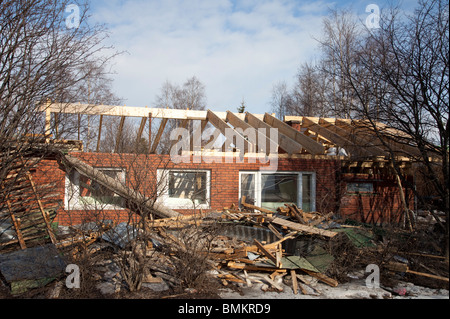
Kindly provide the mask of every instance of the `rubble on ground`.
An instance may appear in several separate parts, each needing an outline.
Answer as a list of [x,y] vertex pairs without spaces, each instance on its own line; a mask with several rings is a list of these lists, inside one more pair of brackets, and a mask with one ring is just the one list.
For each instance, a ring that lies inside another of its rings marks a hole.
[[[11,268],[9,254],[30,255],[36,248],[29,248],[7,253],[0,251],[0,271],[12,295],[17,295],[37,287],[51,286],[47,298],[66,298],[70,292],[64,286],[64,281],[67,276],[63,266],[83,260],[89,260],[89,272],[96,289],[102,297],[111,298],[130,291],[147,291],[156,298],[170,298],[185,297],[201,290],[198,279],[203,275],[219,284],[217,298],[237,298],[246,294],[252,298],[270,298],[276,294],[281,298],[390,298],[420,296],[448,295],[448,264],[441,257],[420,252],[400,254],[389,253],[381,235],[372,228],[359,224],[348,224],[336,219],[333,213],[304,212],[293,204],[286,204],[273,211],[245,203],[245,198],[240,208],[234,205],[219,211],[151,220],[141,224],[119,223],[86,224],[81,227],[66,228],[58,233],[57,241],[46,248],[46,252],[59,252],[48,267],[51,274],[36,273],[25,278],[19,278],[20,270]],[[361,266],[371,260],[381,269],[383,278],[397,279],[388,287],[383,283],[375,289],[368,288],[365,281],[369,273],[361,272]],[[425,291],[414,284],[406,285],[408,276],[416,276],[437,282],[442,288]],[[439,262],[446,269],[433,268],[414,259],[420,257]],[[384,249],[384,260],[370,259]],[[35,261],[23,258],[26,267],[35,267]]]

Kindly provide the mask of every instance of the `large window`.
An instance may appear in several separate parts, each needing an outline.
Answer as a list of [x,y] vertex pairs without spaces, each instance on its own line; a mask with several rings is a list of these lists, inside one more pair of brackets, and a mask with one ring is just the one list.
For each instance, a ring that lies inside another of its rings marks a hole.
[[[95,181],[78,173],[76,170],[72,170],[66,177],[65,205],[67,210],[75,210],[80,209],[84,210],[95,209],[121,209],[124,205],[124,199]],[[125,171],[121,168],[96,168],[101,172],[106,175],[113,178],[118,182],[125,183]]]
[[209,208],[210,196],[210,172],[206,170],[158,170],[161,195],[164,204],[171,208],[186,209]]
[[307,172],[259,172],[240,172],[240,197],[245,196],[248,203],[253,203],[258,206],[271,210],[275,210],[286,203],[291,204],[295,204],[306,212],[315,211],[315,173]]

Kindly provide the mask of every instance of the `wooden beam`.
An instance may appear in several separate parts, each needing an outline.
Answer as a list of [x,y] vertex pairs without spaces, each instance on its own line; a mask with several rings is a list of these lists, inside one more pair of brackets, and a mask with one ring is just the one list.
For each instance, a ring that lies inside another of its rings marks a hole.
[[45,103],[43,107],[43,111],[45,112],[45,123],[44,134],[47,135],[51,133],[51,107],[50,109],[51,104],[48,100],[47,103]]
[[[245,132],[245,130],[252,129],[256,129],[235,114],[229,111],[227,111],[227,113],[226,120],[232,125],[236,128],[240,128],[241,129]],[[255,139],[254,144],[252,141],[247,138],[247,144],[245,145],[250,146],[245,150],[248,152],[256,152],[257,150],[257,135],[255,135]],[[245,133],[244,136],[245,138]]]
[[298,287],[297,278],[296,274],[295,269],[291,269],[290,272],[292,280],[293,290],[294,294],[298,294]]
[[257,239],[254,239],[254,242],[255,244],[258,248],[265,256],[275,264],[277,268],[280,268],[278,264],[277,263],[277,258],[270,253]]
[[[233,132],[235,137],[236,137],[236,141],[235,146],[237,147],[242,145],[245,148],[240,151],[244,153],[247,140],[239,133],[230,126],[228,124],[212,111],[208,110],[207,113],[207,118],[211,124],[213,124],[227,139],[227,130]],[[233,143],[233,141],[228,141],[229,143]]]
[[126,116],[122,116],[120,121],[118,130],[116,139],[115,152],[116,153],[120,152],[119,151],[120,143],[122,139],[122,134],[123,128],[125,121]]
[[317,273],[306,269],[300,269],[305,272],[309,275],[316,278],[321,281],[327,284],[332,287],[334,287],[338,286],[338,281],[325,275],[321,273]]
[[[153,118],[158,118],[199,120],[206,120],[207,116],[207,111],[201,110],[164,109],[160,108],[135,107],[131,106],[94,105],[90,104],[72,103],[50,103],[42,105],[41,110],[46,113],[48,118],[50,113],[80,114],[93,115],[124,116],[129,117],[147,117],[150,112]],[[226,118],[226,112],[215,112],[216,115],[224,121]],[[243,120],[245,115],[241,113],[234,113]],[[48,124],[48,129],[50,126],[50,121]]]
[[130,205],[134,212],[140,214],[144,212],[157,215],[163,218],[180,216],[180,213],[166,207],[160,201],[153,202],[143,194],[136,190],[128,187],[115,179],[107,175],[102,171],[87,164],[78,158],[67,155],[60,158],[63,165],[76,169],[81,174],[95,181],[109,190],[126,199],[128,205]]
[[317,133],[323,136],[329,140],[337,146],[343,148],[351,154],[349,155],[357,155],[362,154],[366,156],[373,155],[364,148],[356,145],[346,138],[334,132],[327,128],[316,123],[307,117],[303,117],[302,122],[302,127],[305,127],[312,131]]
[[147,119],[147,117],[143,117],[141,120],[140,126],[137,134],[136,142],[137,144],[140,139],[141,139],[143,131],[145,127]]
[[287,124],[273,116],[265,112],[264,118],[264,122],[265,122],[273,127],[277,128],[281,133],[287,136],[295,141],[301,145],[313,155],[323,154],[325,153],[325,149],[323,145],[315,141],[309,137],[303,134]]
[[155,153],[163,132],[168,120],[167,118],[163,118],[162,120],[156,136],[151,148],[150,153],[153,154]]
[[275,218],[271,220],[271,222],[282,226],[285,226],[291,229],[317,235],[319,235],[327,237],[333,237],[338,234],[338,233],[309,226],[289,221],[279,218]]
[[[299,143],[283,134],[282,132],[278,131],[278,141],[276,141],[280,147],[290,155],[300,153],[303,147]],[[270,141],[271,137],[268,136],[271,126],[260,119],[256,115],[246,112],[246,119],[248,124],[255,128],[261,128],[265,129],[266,133],[266,146]],[[259,150],[261,148],[258,144]],[[260,141],[257,142],[260,144]]]
[[149,131],[148,140],[148,147],[149,153],[150,151],[152,144],[151,145],[152,137],[152,117],[151,113],[149,113],[148,118],[148,127]]
[[99,124],[99,129],[98,133],[97,142],[96,152],[99,152],[100,145],[101,139],[102,124],[103,120],[103,115],[100,115]]
[[[185,120],[181,120],[181,122],[179,126],[178,123],[179,120],[175,120],[177,121],[177,128],[184,129],[188,126],[189,120],[187,119],[183,119]],[[172,140],[171,143],[171,147],[172,147],[183,137],[179,136],[177,140]],[[190,145],[192,145],[191,143]],[[191,137],[192,139],[192,136]]]
[[379,139],[376,135],[375,130],[376,129],[381,136],[382,136],[383,140],[393,152],[398,153],[402,153],[408,156],[420,156],[421,154],[420,150],[416,147],[412,146],[408,143],[413,140],[413,137],[401,131],[394,128],[390,127],[383,123],[375,123],[376,128],[373,128],[371,123],[367,120],[356,120],[358,121],[353,121],[357,127],[363,131],[368,135],[375,137]]
[[373,144],[375,137],[371,135],[371,138],[368,138],[367,134],[362,133],[360,129],[358,132],[358,127],[352,125],[352,121],[350,120],[336,119],[335,124],[338,128],[339,127],[347,132],[347,134],[350,134],[350,140],[354,141],[355,144],[365,148],[372,153],[377,156],[390,156],[387,152],[377,145]]
[[25,249],[27,248],[25,243],[23,235],[20,229],[20,221],[16,219],[10,202],[8,198],[6,201],[11,220],[15,229],[18,241],[21,248],[21,249]]

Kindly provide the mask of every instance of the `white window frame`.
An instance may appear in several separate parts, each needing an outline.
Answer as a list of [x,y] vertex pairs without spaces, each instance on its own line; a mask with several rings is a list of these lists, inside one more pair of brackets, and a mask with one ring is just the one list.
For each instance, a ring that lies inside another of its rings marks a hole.
[[[72,181],[68,173],[66,173],[65,180],[65,198],[64,200],[65,210],[94,210],[98,209],[107,210],[124,210],[125,208],[121,206],[113,204],[91,204],[84,202],[80,199],[80,192],[81,188],[80,183],[80,174],[77,170],[73,170],[74,175]],[[95,168],[104,171],[109,170],[120,171],[121,182],[125,183],[126,179],[126,171],[124,168],[116,167],[98,167]]]
[[243,174],[255,174],[255,205],[261,207],[261,185],[262,175],[267,174],[276,174],[297,175],[297,207],[303,209],[303,185],[302,181],[303,179],[303,175],[311,175],[311,204],[310,202],[311,207],[310,211],[316,211],[316,172],[306,171],[299,172],[297,171],[239,171],[239,199],[243,198],[242,197],[241,187],[242,177]]
[[[157,169],[158,191],[158,201],[162,203],[169,208],[174,209],[209,209],[211,200],[210,196],[211,176],[211,171],[199,169],[200,170],[192,169]],[[194,204],[192,200],[188,199],[183,199],[173,198],[169,197],[169,172],[198,173],[206,173],[206,204]]]

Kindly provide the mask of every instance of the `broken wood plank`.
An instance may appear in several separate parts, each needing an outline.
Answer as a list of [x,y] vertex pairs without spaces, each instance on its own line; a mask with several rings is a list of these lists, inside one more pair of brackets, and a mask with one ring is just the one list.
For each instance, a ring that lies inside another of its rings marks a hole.
[[273,214],[276,212],[260,207],[259,207],[255,205],[245,203],[245,201],[242,201],[241,204],[245,207],[251,209],[259,210],[261,212],[269,214]]
[[338,282],[336,280],[329,277],[321,273],[314,272],[306,269],[300,269],[305,272],[309,275],[316,278],[321,281],[331,286],[331,287],[335,287],[338,286]]
[[419,272],[410,270],[408,268],[407,273],[413,274],[426,277],[435,279],[444,281],[449,282],[449,278],[444,277],[430,274],[426,273]]
[[297,280],[296,273],[294,269],[293,268],[290,272],[292,280],[292,285],[294,294],[298,294],[298,285]]
[[329,213],[323,216],[318,218],[319,219],[316,219],[309,223],[309,226],[315,226],[319,224],[323,221],[326,220],[334,215],[334,213],[332,212]]
[[268,224],[268,227],[270,231],[272,231],[277,238],[281,240],[282,238],[283,240],[283,238],[282,234],[278,232],[278,231],[272,224]]
[[392,271],[398,272],[409,273],[417,275],[435,279],[444,281],[449,282],[449,278],[444,277],[442,276],[436,275],[420,272],[414,271],[409,269],[408,265],[402,263],[396,262],[390,262],[386,264],[386,268]]
[[277,260],[276,256],[273,256],[260,242],[256,239],[254,239],[254,243],[255,243],[259,250],[260,251],[268,258],[275,263],[276,266],[279,267],[278,263],[277,265]]
[[284,204],[289,210],[289,211],[294,218],[298,220],[298,222],[302,224],[306,224],[306,223],[302,217],[300,211],[295,204],[290,205],[288,204]]
[[267,271],[271,272],[276,271],[282,273],[284,273],[288,271],[285,269],[280,269],[273,267],[264,267],[252,265],[241,263],[237,263],[233,261],[229,261],[226,266],[232,269],[236,269],[254,271]]
[[330,231],[317,228],[289,221],[277,217],[273,219],[272,218],[271,222],[282,226],[285,226],[291,229],[317,235],[319,235],[331,238],[337,235],[337,233],[335,232]]

